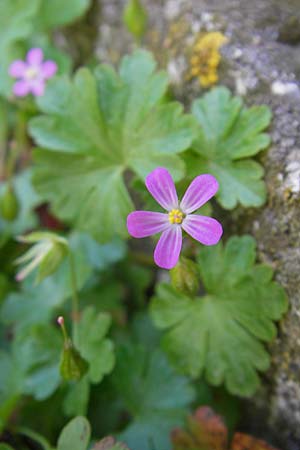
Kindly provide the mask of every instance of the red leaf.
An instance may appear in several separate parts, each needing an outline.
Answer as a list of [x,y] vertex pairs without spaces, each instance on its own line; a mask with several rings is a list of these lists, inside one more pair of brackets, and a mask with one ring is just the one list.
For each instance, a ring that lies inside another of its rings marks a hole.
[[231,450],[279,450],[272,447],[265,442],[265,441],[257,439],[249,435],[238,432],[234,434],[233,440],[231,444]]

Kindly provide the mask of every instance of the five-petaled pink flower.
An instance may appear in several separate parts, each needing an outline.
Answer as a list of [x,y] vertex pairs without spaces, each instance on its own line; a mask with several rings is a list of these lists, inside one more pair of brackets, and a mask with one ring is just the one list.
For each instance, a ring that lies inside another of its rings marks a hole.
[[16,96],[21,97],[25,96],[31,93],[35,96],[40,96],[44,94],[46,80],[52,77],[57,72],[57,66],[55,62],[50,60],[43,61],[44,56],[41,48],[33,48],[27,52],[26,61],[16,60],[9,66],[9,74],[14,78],[18,78],[13,87],[13,92]]
[[196,177],[191,183],[187,189],[181,201],[179,203],[173,180],[169,172],[164,168],[157,168],[146,177],[146,186],[149,192],[155,199],[168,213],[164,213],[145,211],[136,211],[129,214],[127,220],[127,226],[129,234],[136,238],[143,238],[161,232],[163,232],[156,246],[154,253],[154,259],[156,264],[160,267],[167,269],[171,269],[177,264],[182,246],[182,229],[199,242],[205,245],[216,245],[221,238],[223,231],[221,224],[216,220],[210,217],[195,214],[191,214],[203,205],[214,196],[218,189],[218,182],[212,175],[204,174]]

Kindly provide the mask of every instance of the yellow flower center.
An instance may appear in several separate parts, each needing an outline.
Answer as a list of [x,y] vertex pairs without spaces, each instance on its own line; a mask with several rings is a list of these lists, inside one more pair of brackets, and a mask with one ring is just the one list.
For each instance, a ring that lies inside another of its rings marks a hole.
[[28,68],[25,73],[25,77],[28,79],[32,79],[31,80],[37,77],[39,72],[38,71],[37,69],[32,67],[33,68]]
[[172,224],[181,224],[183,220],[184,216],[182,212],[178,209],[174,209],[169,212],[169,222]]

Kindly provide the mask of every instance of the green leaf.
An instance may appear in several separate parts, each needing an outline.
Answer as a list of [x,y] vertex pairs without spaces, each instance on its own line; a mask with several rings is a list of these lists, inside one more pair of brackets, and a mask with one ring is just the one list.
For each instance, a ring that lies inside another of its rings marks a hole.
[[24,375],[22,390],[24,394],[32,395],[38,400],[42,400],[50,396],[56,389],[60,383],[59,364],[61,345],[61,339],[59,330],[50,325],[35,325],[29,330],[23,330],[18,333],[13,344],[13,352],[17,362],[18,370]]
[[22,375],[16,368],[16,362],[13,356],[7,352],[0,350],[0,417],[0,433],[15,406],[15,405],[21,393],[22,389]]
[[192,152],[186,155],[187,171],[190,177],[203,173],[211,173],[218,179],[220,186],[217,196],[218,201],[226,209],[232,209],[239,203],[246,207],[252,206],[257,207],[262,205],[266,198],[266,189],[262,180],[263,168],[256,162],[249,158],[267,147],[270,143],[270,136],[262,131],[269,125],[271,118],[270,109],[266,106],[255,106],[248,109],[244,107],[240,98],[231,96],[229,90],[223,87],[219,87],[212,90],[202,98],[195,101],[192,107],[192,112],[200,126],[197,137],[192,144]]
[[88,421],[85,417],[78,416],[69,422],[63,429],[59,437],[57,446],[57,450],[86,450],[89,443],[91,434],[90,425]]
[[39,106],[44,115],[31,119],[30,131],[38,145],[45,148],[34,151],[36,166],[34,182],[37,189],[45,199],[51,202],[52,209],[59,218],[74,224],[78,228],[87,231],[103,242],[108,240],[115,234],[126,236],[127,232],[125,224],[127,215],[133,208],[133,204],[125,185],[123,175],[126,170],[130,169],[143,178],[156,167],[162,165],[168,168],[176,178],[182,176],[184,165],[177,154],[188,148],[194,135],[194,121],[191,117],[182,115],[182,107],[178,103],[162,103],[167,86],[167,76],[162,72],[155,73],[155,63],[151,55],[145,51],[140,50],[129,56],[123,58],[118,74],[109,66],[102,65],[97,68],[94,75],[86,69],[79,70],[72,81],[64,77],[57,77],[50,81],[45,95],[38,100]]
[[40,8],[39,9],[36,20],[36,24],[37,29],[48,30],[59,26],[66,25],[72,22],[77,19],[85,13],[91,4],[91,0],[41,0]]
[[0,0],[0,62],[1,66],[0,77],[0,95],[6,95],[10,92],[13,81],[8,72],[9,66],[13,60],[22,56],[23,50],[21,43],[33,32],[34,28],[33,20],[37,12],[40,5],[40,0]]
[[125,345],[120,349],[117,359],[117,365],[113,375],[113,382],[126,407],[133,418],[132,422],[119,437],[133,450],[152,450],[153,448],[170,450],[169,432],[173,427],[182,423],[188,405],[194,398],[194,392],[186,377],[178,376],[167,362],[163,354],[159,351],[150,352],[138,345]]
[[163,347],[172,361],[180,371],[187,373],[195,378],[204,373],[208,382],[214,385],[224,383],[231,393],[242,396],[251,396],[260,384],[257,371],[264,371],[268,368],[270,359],[262,341],[269,342],[276,336],[276,328],[273,321],[278,320],[287,309],[287,299],[282,287],[272,280],[273,270],[266,265],[255,264],[255,240],[249,236],[232,237],[223,249],[222,243],[214,247],[203,247],[199,253],[198,263],[202,280],[207,293],[202,297],[191,297],[184,295],[164,283],[159,286],[151,306],[151,314],[155,323],[160,329],[168,329],[162,340]]
[[100,313],[96,314],[95,308],[91,307],[87,307],[83,312],[78,327],[78,335],[79,333],[77,347],[83,358],[87,360],[89,364],[88,377],[91,383],[99,383],[102,379],[104,375],[110,373],[114,367],[115,361],[113,342],[105,337],[111,324],[111,318],[109,314],[105,313]]

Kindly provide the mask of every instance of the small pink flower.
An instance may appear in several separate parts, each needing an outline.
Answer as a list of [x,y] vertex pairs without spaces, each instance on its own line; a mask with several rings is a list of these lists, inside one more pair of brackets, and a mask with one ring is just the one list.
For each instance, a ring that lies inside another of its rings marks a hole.
[[38,48],[33,48],[26,54],[26,61],[16,60],[10,65],[9,70],[10,77],[11,76],[18,79],[13,87],[13,93],[19,97],[23,97],[31,93],[35,96],[40,96],[44,94],[46,80],[54,76],[57,70],[57,66],[55,62],[50,60],[43,61],[44,58],[42,49]]
[[223,231],[221,224],[216,220],[210,217],[190,214],[202,206],[214,196],[218,189],[218,182],[212,175],[206,174],[198,176],[193,180],[179,203],[176,190],[173,180],[169,172],[164,168],[157,168],[146,177],[146,186],[149,192],[162,207],[168,212],[164,213],[145,211],[136,211],[129,214],[127,220],[127,226],[129,234],[136,238],[143,238],[161,232],[163,232],[156,246],[154,253],[154,259],[156,264],[161,268],[170,269],[174,267],[178,261],[182,245],[182,229],[195,239],[205,245],[216,245],[221,238]]

